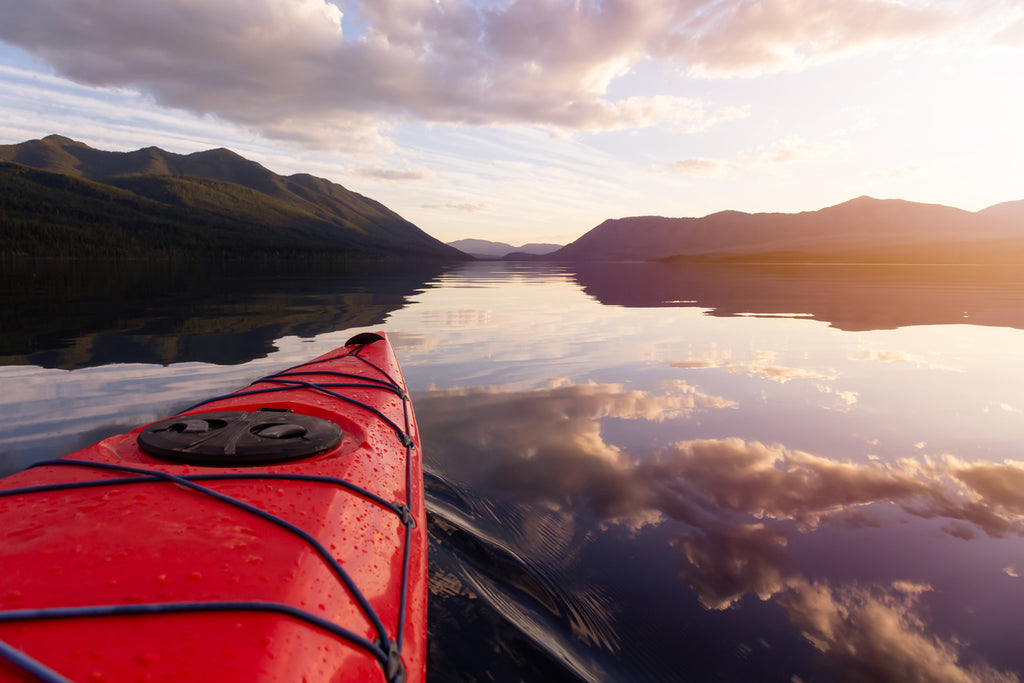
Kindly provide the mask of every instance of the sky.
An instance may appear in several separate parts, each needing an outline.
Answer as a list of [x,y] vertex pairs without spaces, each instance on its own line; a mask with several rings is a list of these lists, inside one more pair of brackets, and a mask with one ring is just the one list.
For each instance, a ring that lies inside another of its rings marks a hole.
[[443,242],[470,237],[512,243],[572,241],[606,219],[640,215],[701,216],[721,210],[799,212],[828,207],[862,195],[943,204],[973,211],[1024,196],[1024,3],[1015,0],[195,0],[0,0],[0,145],[58,133],[101,149],[125,151],[153,145],[181,154],[224,146],[280,174],[313,173],[380,201]]

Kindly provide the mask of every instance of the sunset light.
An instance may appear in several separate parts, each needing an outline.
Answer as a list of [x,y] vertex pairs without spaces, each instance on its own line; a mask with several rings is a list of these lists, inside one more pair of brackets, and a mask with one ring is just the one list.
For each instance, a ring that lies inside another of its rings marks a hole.
[[1024,9],[1012,3],[910,0],[677,2],[673,0],[577,1],[396,0],[383,3],[317,0],[109,2],[96,0],[32,3],[4,0],[0,25],[0,143],[14,143],[58,133],[104,149],[128,150],[153,144],[178,154],[225,146],[282,174],[311,172],[376,198],[442,241],[471,237],[518,242],[569,242],[607,218],[637,215],[697,216],[728,209],[756,212],[817,210],[862,195],[943,204],[973,211],[1021,197],[1018,167],[1024,148],[1019,122],[1024,116]]
[[0,0],[0,680],[453,683],[712,681],[744,683],[1024,682],[1024,230],[1024,0]]

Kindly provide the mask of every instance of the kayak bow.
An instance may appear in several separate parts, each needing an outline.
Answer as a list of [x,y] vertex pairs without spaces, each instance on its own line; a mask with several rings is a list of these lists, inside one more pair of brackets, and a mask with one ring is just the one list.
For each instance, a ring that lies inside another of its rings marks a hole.
[[38,463],[0,483],[0,681],[216,680],[221,681],[422,681],[425,673],[427,544],[419,437],[404,380],[389,341],[384,334],[363,333],[331,353],[263,379],[233,394],[208,400],[173,417],[106,440],[60,459]]

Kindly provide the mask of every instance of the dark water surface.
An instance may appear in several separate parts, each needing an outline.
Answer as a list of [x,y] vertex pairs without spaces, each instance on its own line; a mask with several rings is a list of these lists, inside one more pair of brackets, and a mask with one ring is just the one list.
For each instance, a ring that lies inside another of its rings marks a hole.
[[452,270],[206,269],[159,266],[103,268],[5,265],[0,283],[0,472],[9,472],[167,414],[333,348],[359,329],[388,329],[403,365],[423,437],[431,537],[430,678],[434,681],[637,680],[722,681],[1019,681],[1024,667],[1018,624],[1024,605],[1024,270],[1008,267],[664,266],[616,263],[582,267],[479,263]]

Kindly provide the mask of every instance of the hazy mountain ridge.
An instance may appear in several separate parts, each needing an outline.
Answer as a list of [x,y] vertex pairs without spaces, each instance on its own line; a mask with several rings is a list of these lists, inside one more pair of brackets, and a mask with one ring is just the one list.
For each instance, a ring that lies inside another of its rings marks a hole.
[[475,257],[492,258],[501,258],[514,253],[537,255],[546,255],[559,249],[564,245],[543,243],[528,243],[518,247],[502,242],[479,239],[468,238],[446,243],[447,244]]
[[[224,253],[252,251],[343,253],[455,260],[466,256],[440,242],[380,203],[327,180],[304,174],[281,176],[229,150],[215,149],[181,156],[152,146],[129,152],[101,151],[61,136],[54,135],[13,145],[0,145],[4,187],[18,196],[4,201],[2,227],[9,252],[52,256],[51,250],[69,230],[82,245],[118,250],[117,236],[87,235],[82,231],[104,232],[104,204],[112,204],[116,233],[131,232],[131,247],[120,250],[132,254],[173,252],[175,243],[159,233],[172,233],[198,245]],[[26,167],[67,178],[66,183],[17,170]],[[47,193],[59,185],[59,197]],[[44,243],[37,237],[44,232],[49,236]],[[118,214],[124,210],[132,217]]]
[[544,258],[550,260],[658,260],[668,258],[720,260],[750,260],[764,257],[783,261],[818,260],[842,262],[846,261],[887,260],[938,262],[957,262],[967,259],[994,260],[1024,259],[1024,201],[1002,203],[974,213],[946,206],[863,196],[832,207],[794,214],[723,211],[700,218],[635,217],[606,220],[573,242]]

